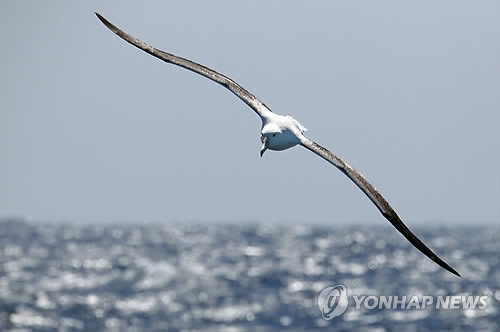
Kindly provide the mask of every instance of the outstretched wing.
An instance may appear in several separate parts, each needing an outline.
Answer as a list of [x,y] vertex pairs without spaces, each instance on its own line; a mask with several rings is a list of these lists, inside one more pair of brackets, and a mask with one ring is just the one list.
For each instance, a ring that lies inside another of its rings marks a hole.
[[451,267],[430,250],[427,246],[414,235],[403,222],[389,204],[377,190],[357,171],[343,160],[325,148],[314,142],[304,138],[300,144],[335,166],[352,180],[370,199],[377,207],[385,218],[415,247],[440,266],[450,272],[460,277],[460,274]]
[[104,25],[121,38],[140,49],[168,63],[174,64],[204,76],[220,84],[228,89],[241,99],[249,106],[262,118],[265,113],[271,112],[268,107],[252,94],[229,78],[209,68],[189,60],[157,49],[126,33],[115,26],[98,13],[95,13]]

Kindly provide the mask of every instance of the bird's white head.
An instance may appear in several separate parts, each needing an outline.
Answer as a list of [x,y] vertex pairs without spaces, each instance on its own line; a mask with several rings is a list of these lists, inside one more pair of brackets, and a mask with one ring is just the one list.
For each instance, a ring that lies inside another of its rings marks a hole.
[[303,132],[307,130],[294,119],[289,116],[274,115],[274,117],[269,121],[264,122],[261,132],[261,140],[263,144],[260,152],[261,158],[267,149],[279,151],[290,148],[300,143]]
[[268,148],[272,150],[276,140],[278,140],[280,135],[282,134],[282,130],[278,126],[273,123],[269,123],[265,125],[264,125],[261,131],[261,141],[263,144],[260,151],[260,156],[262,157],[264,153]]

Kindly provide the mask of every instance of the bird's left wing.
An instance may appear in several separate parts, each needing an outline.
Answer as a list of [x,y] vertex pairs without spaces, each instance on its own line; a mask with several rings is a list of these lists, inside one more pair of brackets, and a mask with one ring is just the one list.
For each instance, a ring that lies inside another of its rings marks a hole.
[[361,174],[339,157],[325,148],[314,142],[304,137],[301,139],[301,145],[318,155],[335,166],[352,180],[369,198],[377,207],[385,218],[415,247],[440,266],[450,272],[460,277],[461,275],[440,258],[411,232],[384,198]]
[[95,13],[104,25],[121,38],[140,49],[168,63],[174,64],[194,72],[220,84],[228,89],[241,99],[249,106],[262,118],[263,115],[271,111],[267,106],[252,94],[231,79],[205,66],[199,64],[192,61],[157,49],[128,34],[115,26],[98,13]]

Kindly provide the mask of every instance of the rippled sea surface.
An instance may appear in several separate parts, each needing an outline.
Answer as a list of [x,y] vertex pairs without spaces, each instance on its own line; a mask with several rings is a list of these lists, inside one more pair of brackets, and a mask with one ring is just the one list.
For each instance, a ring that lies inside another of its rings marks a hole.
[[[390,225],[338,227],[296,225],[222,224],[153,224],[131,225],[115,224],[97,225],[49,224],[0,219],[0,331],[283,331],[363,330],[368,331],[498,331],[500,327],[500,232],[498,226],[427,228],[415,228],[415,233],[463,275],[461,279],[441,269],[413,248]],[[401,310],[356,308],[352,300],[344,314],[329,321],[324,320],[317,305],[317,296],[326,286],[345,285],[348,295],[423,296],[469,295],[487,296],[487,306],[484,310],[442,309],[433,308]]]

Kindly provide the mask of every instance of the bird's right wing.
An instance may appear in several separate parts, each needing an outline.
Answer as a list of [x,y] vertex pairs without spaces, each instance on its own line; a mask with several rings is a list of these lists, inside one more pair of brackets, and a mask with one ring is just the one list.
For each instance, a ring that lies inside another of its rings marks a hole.
[[249,106],[262,118],[263,115],[271,111],[268,107],[252,94],[231,79],[205,66],[199,64],[192,61],[157,49],[128,34],[115,26],[98,13],[95,13],[104,25],[121,38],[140,49],[164,61],[184,68],[208,78],[220,84],[228,89],[241,99]]
[[450,272],[460,277],[461,275],[435,254],[421,241],[412,233],[399,217],[389,204],[377,190],[356,170],[339,157],[325,148],[314,142],[304,137],[301,141],[301,145],[318,155],[336,167],[351,179],[368,197],[377,207],[385,218],[415,247],[440,266]]

